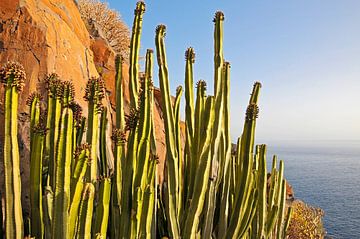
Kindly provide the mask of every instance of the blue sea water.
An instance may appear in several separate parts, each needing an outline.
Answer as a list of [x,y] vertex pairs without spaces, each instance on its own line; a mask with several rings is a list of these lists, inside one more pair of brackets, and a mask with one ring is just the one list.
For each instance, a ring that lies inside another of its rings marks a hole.
[[[268,156],[275,154],[285,162],[285,175],[288,181],[293,187],[296,198],[301,199],[307,203],[321,208],[325,211],[324,224],[328,235],[335,239],[360,239],[360,141],[287,141],[285,142],[269,142],[268,147]],[[271,164],[271,157],[268,157],[268,163]]]

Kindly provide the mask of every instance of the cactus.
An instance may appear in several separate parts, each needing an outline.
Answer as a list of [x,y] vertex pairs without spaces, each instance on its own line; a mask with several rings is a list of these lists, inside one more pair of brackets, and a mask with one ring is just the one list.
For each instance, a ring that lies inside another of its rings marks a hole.
[[31,225],[32,231],[31,236],[38,238],[43,238],[44,234],[43,214],[42,191],[42,170],[44,139],[45,139],[46,131],[44,119],[39,122],[33,126],[32,131],[31,145],[32,145],[31,151],[30,162],[30,193],[31,215]]
[[92,221],[93,205],[94,199],[95,189],[94,185],[91,183],[86,183],[83,190],[82,195],[79,213],[78,218],[78,222],[77,231],[75,237],[76,238],[90,239],[91,237],[91,229]]
[[19,92],[21,92],[26,76],[23,67],[17,63],[13,62],[8,62],[0,71],[0,81],[4,84],[5,92],[5,113],[4,136],[4,156],[5,192],[5,234],[6,238],[23,239],[23,222],[21,200],[20,160],[19,156],[18,131],[18,120],[17,122]]
[[141,1],[136,3],[136,8],[134,12],[135,17],[134,17],[132,33],[130,44],[130,56],[129,75],[129,79],[130,101],[131,107],[135,109],[138,108],[138,93],[139,89],[138,84],[139,79],[138,59],[140,48],[140,43],[142,28],[142,23],[143,15],[145,11],[145,3]]
[[104,81],[100,78],[91,78],[87,83],[86,90],[84,98],[88,103],[88,122],[87,126],[88,126],[86,138],[87,143],[92,146],[91,151],[90,157],[93,161],[88,169],[86,177],[88,182],[95,182],[97,177],[97,155],[98,135],[99,131],[98,128],[99,116],[98,116],[101,112],[102,106],[102,102],[101,102],[104,97]]
[[111,191],[111,181],[108,167],[107,163],[106,148],[106,138],[107,116],[107,109],[103,107],[103,110],[101,114],[100,135],[100,173],[98,195],[98,200],[95,212],[95,217],[93,231],[92,235],[99,235],[106,239],[109,216],[109,212]]
[[72,174],[70,188],[71,202],[69,210],[69,238],[73,238],[75,234],[76,230],[78,216],[81,198],[84,186],[84,180],[85,174],[87,170],[87,167],[90,161],[90,146],[87,144],[83,144],[77,148],[76,153],[75,151],[76,165]]
[[66,107],[63,110],[61,118],[61,124],[59,136],[59,140],[57,148],[56,160],[55,177],[55,186],[53,207],[52,238],[63,238],[67,237],[68,233],[68,209],[70,205],[70,171],[72,155],[72,144],[68,142],[72,142],[73,117],[73,113],[71,109]]
[[46,87],[48,91],[47,108],[47,122],[46,127],[50,130],[46,136],[45,147],[44,160],[44,164],[48,166],[48,176],[50,179],[50,185],[54,191],[55,190],[54,186],[55,182],[55,165],[56,147],[59,135],[58,134],[59,130],[59,126],[61,115],[61,104],[63,92],[63,87],[61,82],[57,74],[54,73],[47,76],[45,80]]
[[157,53],[157,60],[159,68],[159,77],[164,113],[164,120],[166,140],[167,157],[166,155],[167,165],[167,197],[168,204],[167,211],[167,217],[169,221],[169,227],[170,237],[179,238],[179,223],[177,213],[178,198],[176,198],[178,187],[178,155],[176,143],[176,135],[174,117],[170,97],[169,81],[164,40],[166,28],[163,24],[156,27],[156,35],[155,42]]

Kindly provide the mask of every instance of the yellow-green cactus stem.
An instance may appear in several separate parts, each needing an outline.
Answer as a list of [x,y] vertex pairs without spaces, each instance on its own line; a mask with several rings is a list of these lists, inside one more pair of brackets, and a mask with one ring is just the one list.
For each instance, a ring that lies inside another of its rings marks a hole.
[[86,177],[88,182],[95,182],[97,178],[97,151],[98,145],[99,123],[99,114],[101,113],[102,105],[102,100],[104,97],[105,92],[104,82],[101,78],[92,78],[88,80],[85,93],[85,99],[88,103],[88,118],[87,129],[86,142],[91,145],[91,152],[90,157],[93,161],[88,169]]
[[123,99],[123,76],[122,74],[123,58],[117,54],[115,63],[116,69],[115,84],[116,104],[116,128],[123,130],[124,130],[125,126],[124,104]]
[[129,76],[130,98],[130,106],[135,109],[138,108],[138,94],[139,86],[138,88],[139,76],[139,69],[138,62],[140,47],[141,34],[142,30],[143,15],[145,11],[145,3],[141,1],[136,3],[136,8],[134,12],[134,19],[133,23],[132,34],[130,44],[130,53]]
[[114,150],[114,172],[112,180],[111,211],[111,233],[110,237],[113,239],[120,238],[120,217],[121,207],[122,199],[121,201],[122,191],[122,175],[123,165],[122,165],[125,160],[125,147],[126,137],[125,132],[119,129],[114,129],[112,135],[112,139],[115,145]]
[[71,198],[71,202],[69,210],[69,238],[73,238],[75,234],[76,230],[79,210],[81,200],[81,196],[83,191],[86,171],[87,171],[87,168],[91,161],[90,158],[90,146],[87,144],[81,144],[76,150],[74,157],[76,160],[76,166],[75,166],[71,177],[70,192]]
[[34,236],[36,238],[43,238],[44,234],[43,213],[42,188],[43,150],[46,131],[45,119],[37,123],[31,130],[34,136],[31,139],[32,144],[32,148],[30,154],[30,194],[31,216],[31,225],[32,231],[31,236]]
[[100,133],[100,169],[99,185],[97,205],[96,204],[94,225],[92,230],[94,235],[98,234],[106,238],[107,229],[108,225],[109,217],[110,202],[111,192],[111,184],[110,173],[108,167],[106,151],[106,143],[107,117],[107,109],[104,107],[101,114]]
[[213,97],[208,97],[206,101],[204,114],[202,120],[202,130],[204,137],[200,146],[199,155],[199,165],[197,169],[196,174],[192,199],[190,206],[187,210],[183,233],[182,238],[196,238],[196,234],[198,233],[200,220],[200,216],[204,205],[206,192],[208,186],[208,182],[210,174],[211,158],[211,145],[212,133],[214,125],[215,116],[214,105],[214,101]]
[[45,148],[44,159],[44,165],[48,165],[48,176],[50,179],[50,185],[54,191],[55,177],[55,168],[54,163],[55,165],[56,148],[59,135],[59,127],[61,115],[61,105],[63,93],[63,86],[57,74],[54,73],[46,76],[45,81],[46,87],[48,91],[47,108],[47,125],[46,127],[50,130],[46,136]]
[[[186,133],[185,151],[184,166],[184,199],[188,198],[188,187],[190,179],[190,174],[192,159],[192,153],[194,133],[194,99],[193,86],[194,82],[193,75],[193,67],[195,60],[195,54],[194,49],[191,47],[186,50],[185,55],[186,62],[185,67],[185,113],[186,119],[185,117]],[[186,202],[183,202],[183,206],[185,206]],[[182,218],[182,212],[181,214],[181,220]]]
[[0,70],[0,81],[4,84],[5,94],[5,107],[4,140],[4,151],[3,158],[4,162],[5,186],[5,234],[6,238],[23,239],[23,221],[21,201],[21,190],[20,167],[18,135],[18,101],[19,95],[24,85],[25,75],[24,68],[19,63],[9,62]]
[[80,207],[78,218],[78,222],[77,231],[75,237],[76,238],[87,239],[91,239],[91,231],[92,221],[94,202],[95,186],[91,183],[86,183],[83,190]]
[[164,39],[166,30],[165,25],[159,25],[156,29],[156,33],[155,42],[157,54],[157,60],[159,68],[159,74],[160,88],[161,90],[164,113],[164,122],[166,138],[166,146],[167,152],[166,156],[167,168],[167,203],[168,201],[167,210],[167,217],[169,221],[168,225],[171,238],[177,238],[180,236],[180,232],[177,211],[178,199],[176,199],[178,187],[178,155],[175,138],[176,136],[174,114],[172,109],[172,105],[170,97],[170,92],[166,54]]
[[64,108],[62,113],[60,130],[59,135],[59,141],[57,147],[55,174],[55,187],[53,205],[52,237],[53,239],[58,238],[66,238],[68,234],[69,226],[68,221],[68,211],[70,204],[70,180],[72,152],[72,140],[73,118],[73,111],[69,108]]

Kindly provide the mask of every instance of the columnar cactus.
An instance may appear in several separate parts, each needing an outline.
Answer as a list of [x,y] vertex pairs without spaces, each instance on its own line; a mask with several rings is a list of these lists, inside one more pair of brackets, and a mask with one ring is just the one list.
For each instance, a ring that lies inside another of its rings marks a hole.
[[81,198],[82,193],[84,188],[84,180],[88,165],[91,163],[90,154],[90,147],[88,144],[84,144],[77,147],[74,157],[77,161],[72,174],[70,188],[71,202],[69,210],[69,234],[68,238],[73,238],[75,234],[78,221],[78,216]]
[[21,200],[21,190],[20,167],[18,136],[18,103],[19,93],[22,90],[26,76],[23,68],[20,64],[13,62],[8,62],[0,71],[0,81],[4,84],[5,94],[5,107],[4,140],[4,152],[3,157],[4,161],[5,187],[5,234],[6,238],[23,239],[23,222]]
[[52,237],[53,238],[63,238],[67,237],[69,228],[68,219],[68,209],[70,205],[70,182],[71,162],[73,154],[71,150],[72,150],[72,135],[73,125],[73,111],[67,107],[63,109],[61,120],[61,125],[59,135],[59,141],[57,147],[55,174],[55,187],[53,205]]
[[46,127],[50,130],[46,136],[45,150],[44,157],[44,164],[48,165],[48,176],[50,180],[50,185],[54,191],[55,177],[55,166],[56,147],[59,135],[59,127],[61,115],[61,105],[63,93],[63,86],[57,74],[53,73],[45,78],[46,87],[48,91],[47,108],[47,122]]
[[87,172],[87,182],[95,182],[97,178],[97,151],[99,128],[98,130],[99,120],[99,114],[101,113],[102,105],[102,100],[104,97],[105,92],[104,91],[104,81],[100,78],[91,78],[87,83],[85,95],[85,99],[88,103],[88,117],[86,141],[91,146],[91,151],[90,158],[93,160]]
[[44,141],[46,133],[46,129],[45,120],[43,119],[31,128],[32,133],[31,144],[32,145],[30,159],[30,193],[31,215],[31,225],[32,231],[31,236],[38,238],[43,238],[44,234],[43,213],[42,195],[43,193],[42,187],[43,161],[43,153]]
[[166,156],[167,164],[167,192],[166,192],[168,204],[167,213],[167,217],[169,221],[169,228],[170,236],[176,238],[180,236],[179,222],[177,212],[178,200],[176,197],[178,189],[178,158],[179,152],[177,152],[176,139],[175,140],[176,135],[174,118],[174,114],[171,103],[167,63],[164,40],[166,29],[165,25],[159,25],[156,29],[156,35],[155,42],[157,53],[157,60],[159,68],[159,75],[160,87],[162,95],[163,108],[164,112],[164,122],[166,138],[166,146],[167,152]]

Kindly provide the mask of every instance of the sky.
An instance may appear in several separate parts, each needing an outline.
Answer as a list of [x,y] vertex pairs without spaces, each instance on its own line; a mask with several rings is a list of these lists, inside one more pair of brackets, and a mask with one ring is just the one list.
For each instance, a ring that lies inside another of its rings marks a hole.
[[[231,133],[234,140],[241,135],[245,111],[254,81],[260,81],[263,85],[260,97],[260,112],[257,124],[257,138],[264,142],[280,140],[360,140],[360,0],[293,0],[289,1],[241,0],[191,0],[174,1],[164,0],[145,1],[146,9],[144,16],[141,52],[144,57],[147,48],[154,48],[155,27],[161,23],[167,26],[166,44],[171,88],[173,95],[178,85],[184,85],[185,49],[190,46],[194,47],[196,54],[194,73],[195,82],[201,79],[207,80],[209,94],[213,94],[213,15],[218,9],[225,13],[224,31],[224,58],[231,63],[231,103]],[[131,29],[136,1],[130,0],[108,0],[109,7],[119,11],[123,19]],[[156,86],[159,80],[154,79]],[[155,66],[154,73],[158,72]]]

